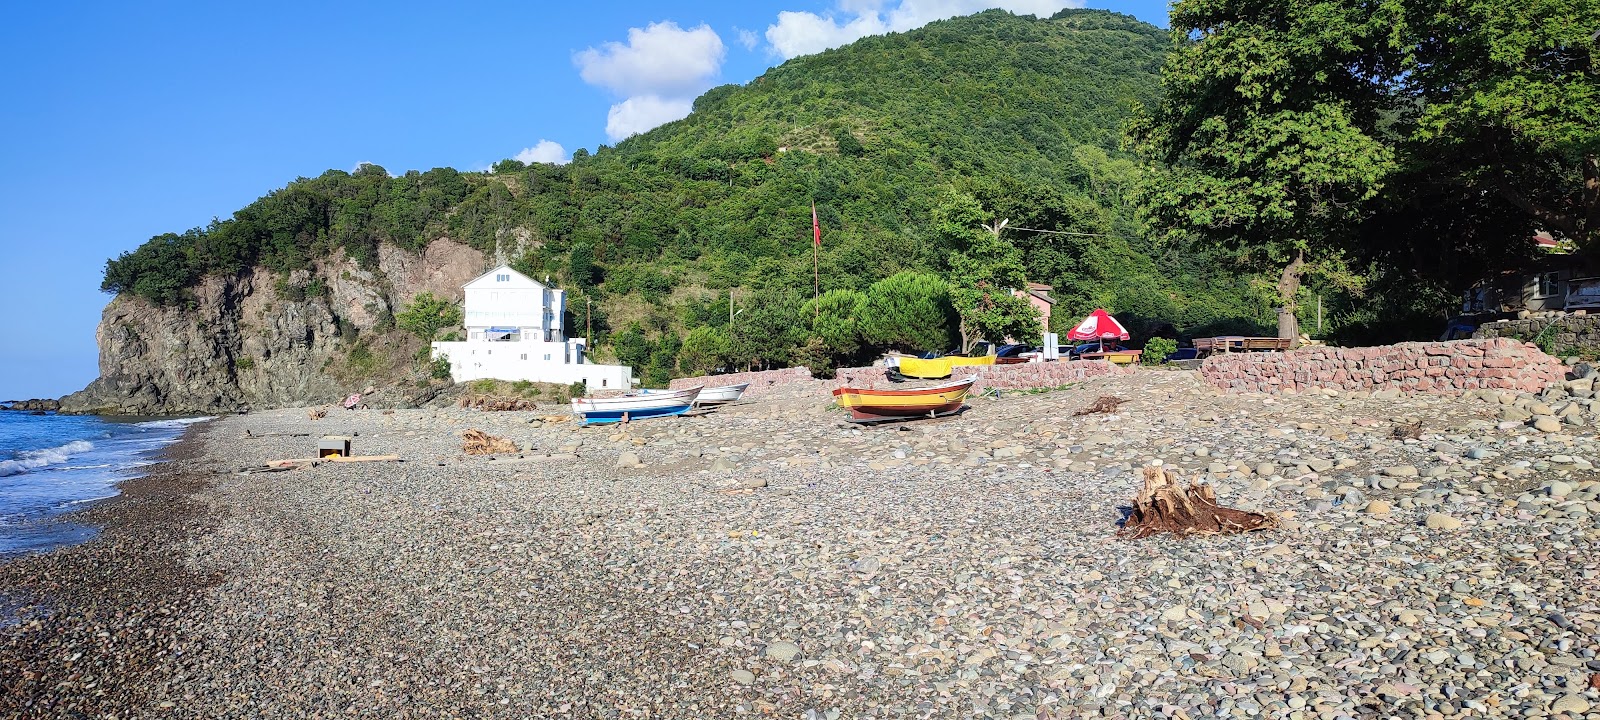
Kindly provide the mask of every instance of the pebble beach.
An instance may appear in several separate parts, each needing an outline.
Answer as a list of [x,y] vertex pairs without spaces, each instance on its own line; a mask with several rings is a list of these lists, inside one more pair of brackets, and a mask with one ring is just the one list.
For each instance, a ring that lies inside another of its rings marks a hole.
[[[1558,388],[1539,396],[1484,391],[1461,397],[1325,392],[1281,396],[1222,394],[1190,371],[1146,370],[1054,390],[979,397],[958,417],[865,427],[848,423],[818,383],[791,385],[705,415],[585,428],[551,420],[559,406],[505,413],[452,408],[334,411],[315,421],[301,408],[221,418],[193,428],[148,477],[124,484],[123,496],[73,516],[105,528],[94,542],[0,563],[0,588],[11,616],[0,630],[0,717],[35,718],[1006,718],[1600,718],[1600,451],[1590,386]],[[1279,515],[1279,528],[1229,537],[1119,539],[1115,533],[1150,464],[1214,485],[1224,505]],[[323,463],[285,472],[248,472],[272,460],[309,457],[323,434],[352,435],[356,455],[399,455],[403,462]],[[514,441],[519,453],[465,456],[459,434],[472,428]],[[1104,394],[1128,400],[1113,413],[1075,415]]]

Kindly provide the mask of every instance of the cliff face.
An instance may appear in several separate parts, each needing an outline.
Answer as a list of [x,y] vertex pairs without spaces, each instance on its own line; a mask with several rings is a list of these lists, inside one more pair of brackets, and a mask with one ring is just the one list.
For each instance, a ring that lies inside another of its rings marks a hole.
[[62,412],[114,414],[167,414],[228,412],[331,402],[374,385],[397,393],[419,377],[413,363],[422,341],[394,328],[393,318],[417,293],[426,292],[459,301],[463,284],[488,268],[482,252],[442,238],[417,255],[383,245],[375,268],[365,269],[340,254],[286,278],[259,267],[231,277],[208,277],[195,289],[192,305],[165,308],[126,293],[117,297],[105,308],[97,330],[100,376],[85,389],[62,399]]

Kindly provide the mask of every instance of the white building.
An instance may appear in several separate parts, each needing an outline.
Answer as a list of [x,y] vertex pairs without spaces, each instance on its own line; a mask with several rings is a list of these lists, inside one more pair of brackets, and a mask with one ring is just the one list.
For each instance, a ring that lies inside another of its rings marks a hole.
[[567,339],[563,322],[565,292],[533,280],[503,264],[464,285],[464,322],[467,338],[461,342],[432,342],[432,358],[448,357],[454,382],[462,382],[480,379],[517,380],[565,384],[584,382],[590,390],[627,389],[633,384],[630,366],[590,364],[586,359],[587,338]]

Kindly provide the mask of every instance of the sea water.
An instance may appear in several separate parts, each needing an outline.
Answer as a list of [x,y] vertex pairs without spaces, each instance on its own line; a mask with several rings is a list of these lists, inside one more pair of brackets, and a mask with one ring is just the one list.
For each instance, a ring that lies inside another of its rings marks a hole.
[[139,476],[143,467],[159,460],[158,451],[179,439],[186,425],[205,418],[120,420],[90,416],[36,415],[19,411],[0,411],[0,558],[21,553],[41,551],[90,539],[96,531],[61,516],[90,502],[117,495],[117,483]]

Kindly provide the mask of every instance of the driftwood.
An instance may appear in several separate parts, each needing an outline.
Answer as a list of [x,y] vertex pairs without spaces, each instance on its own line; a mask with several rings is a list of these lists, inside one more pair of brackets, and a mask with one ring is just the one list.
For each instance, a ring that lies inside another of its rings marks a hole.
[[486,455],[518,452],[518,448],[515,443],[504,438],[496,437],[475,429],[470,429],[462,433],[464,441],[463,450],[468,455]]
[[1074,413],[1075,416],[1080,416],[1099,413],[1110,413],[1115,412],[1118,406],[1126,402],[1126,400],[1112,396],[1100,396],[1093,404],[1088,407]]
[[403,459],[398,455],[378,455],[376,456],[331,456],[316,458],[298,458],[270,461],[266,466],[273,469],[290,469],[296,467],[309,465],[314,466],[323,462],[336,463],[389,462],[399,462]]
[[319,420],[327,416],[327,411],[323,409],[312,409],[307,411],[308,417],[312,420]]
[[1132,511],[1118,532],[1119,537],[1137,539],[1164,532],[1170,532],[1176,535],[1225,535],[1279,527],[1279,520],[1275,515],[1256,513],[1222,507],[1217,504],[1214,486],[1190,482],[1186,487],[1179,485],[1177,475],[1157,467],[1145,467],[1144,472],[1144,486],[1134,501]]
[[1398,422],[1393,428],[1392,433],[1394,438],[1399,440],[1412,439],[1420,439],[1422,432],[1422,420],[1418,419],[1413,422],[1408,423],[1404,422]]
[[460,398],[457,403],[458,407],[477,409],[483,411],[527,411],[536,409],[537,405],[534,401],[525,398],[497,396],[472,396]]

